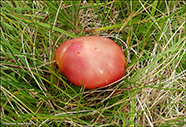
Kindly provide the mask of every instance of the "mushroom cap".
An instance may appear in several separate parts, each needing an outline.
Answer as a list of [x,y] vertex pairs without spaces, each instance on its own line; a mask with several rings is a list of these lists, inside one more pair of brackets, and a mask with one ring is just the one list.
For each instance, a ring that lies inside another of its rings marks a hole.
[[87,89],[91,89],[105,86],[123,77],[125,66],[126,68],[127,64],[125,56],[121,48],[113,41],[112,40],[105,37],[97,36],[87,36],[85,37],[79,37],[74,39],[68,40],[63,43],[57,48],[55,52],[56,54],[56,61],[62,73],[66,76],[68,80],[78,86],[82,86],[86,88]]

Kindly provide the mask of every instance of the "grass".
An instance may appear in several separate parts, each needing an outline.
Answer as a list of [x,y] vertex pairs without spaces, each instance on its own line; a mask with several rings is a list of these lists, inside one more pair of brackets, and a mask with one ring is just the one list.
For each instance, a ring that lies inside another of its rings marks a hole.
[[[0,60],[1,72],[1,125],[28,126],[112,126],[184,126],[186,123],[186,98],[186,35],[186,13],[186,3],[180,0],[174,1],[110,1],[56,1],[50,2],[46,0],[40,1],[1,1],[1,46],[0,52],[1,56]],[[128,64],[124,75],[122,79],[106,87],[89,90],[76,86],[69,82],[56,66],[54,57],[56,48],[66,40],[81,36],[90,36],[96,35],[109,37],[117,43],[123,50],[126,56]]]

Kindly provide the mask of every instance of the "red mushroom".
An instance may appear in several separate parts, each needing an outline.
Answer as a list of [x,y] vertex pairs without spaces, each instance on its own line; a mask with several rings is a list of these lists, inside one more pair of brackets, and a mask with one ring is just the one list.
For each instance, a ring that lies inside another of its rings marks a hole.
[[68,80],[78,86],[82,86],[86,88],[87,89],[91,89],[105,86],[123,77],[125,66],[126,68],[127,64],[125,56],[121,48],[113,41],[112,40],[105,37],[97,36],[88,36],[86,37],[80,37],[66,41],[59,46],[55,52],[56,54],[56,61],[62,73],[66,76]]

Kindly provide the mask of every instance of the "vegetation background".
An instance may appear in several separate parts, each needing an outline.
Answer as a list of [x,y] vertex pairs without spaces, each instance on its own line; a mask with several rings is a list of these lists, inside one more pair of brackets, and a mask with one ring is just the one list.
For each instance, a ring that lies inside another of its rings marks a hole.
[[[0,79],[1,83],[0,87],[1,103],[1,126],[59,126],[100,126],[115,126],[181,126],[186,124],[186,59],[186,4],[184,0],[151,1],[138,0],[140,1],[126,1],[122,0],[110,1],[102,0],[60,1],[39,0],[15,1],[7,0],[0,3],[1,7],[1,32],[0,59],[1,75]],[[122,49],[126,56],[128,64],[124,75],[121,80],[106,87],[90,90],[75,86],[66,79],[55,64],[55,49],[66,40],[81,36],[90,36],[96,35],[109,37],[117,43]]]

